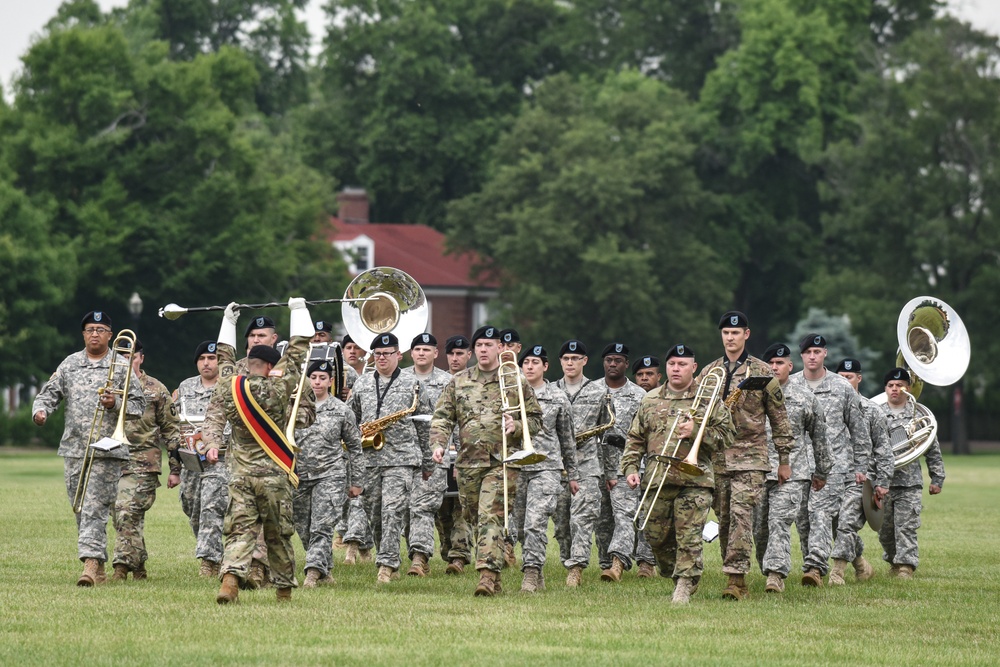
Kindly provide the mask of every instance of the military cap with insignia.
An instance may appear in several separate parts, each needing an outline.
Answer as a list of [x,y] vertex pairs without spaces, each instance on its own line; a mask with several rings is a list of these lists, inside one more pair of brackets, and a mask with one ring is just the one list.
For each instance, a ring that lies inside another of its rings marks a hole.
[[536,357],[542,360],[543,362],[548,363],[548,357],[547,352],[543,346],[539,345],[534,345],[523,352],[519,360],[519,364],[523,364],[524,360],[529,357]]
[[640,370],[648,368],[660,367],[661,363],[658,357],[650,355],[647,355],[634,362],[632,366],[632,371],[633,375]]
[[740,311],[732,310],[726,312],[719,321],[718,327],[720,330],[726,328],[749,328],[749,321],[746,315]]
[[414,337],[410,346],[412,348],[420,345],[437,347],[437,341],[436,337],[429,333],[421,333]]
[[774,343],[766,349],[761,358],[763,361],[767,362],[776,357],[781,358],[789,358],[791,353],[791,352],[788,346],[782,343]]
[[315,321],[314,324],[315,330],[317,333],[322,332],[332,333],[333,329],[333,324],[328,321]]
[[217,354],[217,344],[215,341],[207,340],[201,342],[197,347],[195,353],[195,360],[196,362],[201,355],[206,354]]
[[448,353],[455,349],[471,349],[471,342],[464,335],[454,335],[447,339],[445,347],[446,353]]
[[516,343],[521,341],[519,334],[516,329],[509,328],[501,331],[500,334],[500,339],[502,343],[509,344]]
[[625,356],[627,358],[629,354],[629,348],[624,343],[612,342],[607,345],[603,350],[601,356],[603,358],[609,355],[613,354]]
[[276,365],[280,361],[281,355],[275,348],[267,345],[255,345],[250,350],[247,356],[250,359],[260,359],[272,365]]
[[[143,352],[143,345],[140,339],[136,339],[135,344],[135,352]],[[127,349],[131,348],[131,341],[127,340],[123,340],[121,344],[122,348]]]
[[309,366],[306,375],[309,376],[316,372],[323,372],[332,375],[333,371],[333,365],[327,360],[315,360]]
[[355,343],[349,334],[345,334],[341,342],[342,346],[345,346],[350,343],[353,344]]
[[259,329],[264,329],[268,328],[275,329],[276,325],[272,319],[266,316],[257,316],[259,317],[252,318],[247,327],[244,334],[245,339],[252,332]]
[[861,362],[856,359],[848,358],[844,358],[838,365],[836,369],[836,373],[845,372],[858,374],[862,374],[862,367]]
[[375,337],[370,345],[370,349],[373,350],[380,348],[391,347],[398,347],[399,343],[397,336],[391,333],[384,334],[381,334]]
[[471,343],[474,345],[478,339],[500,340],[500,330],[491,325],[484,325],[477,329],[473,334],[471,338]]
[[894,381],[903,381],[910,385],[911,381],[909,373],[906,369],[897,366],[886,373],[883,379],[883,386],[888,385],[889,382]]
[[583,356],[587,356],[587,349],[585,344],[581,341],[577,339],[570,339],[563,343],[560,349],[559,358],[569,353],[578,354]]
[[98,324],[113,328],[111,317],[103,311],[91,311],[85,314],[81,322],[81,331],[89,324]]
[[665,357],[665,362],[674,357],[689,358],[695,358],[695,353],[693,349],[684,344],[678,344],[667,350]]
[[821,334],[815,333],[810,333],[803,337],[799,344],[800,352],[804,352],[808,349],[814,347],[826,349],[827,347],[827,340]]

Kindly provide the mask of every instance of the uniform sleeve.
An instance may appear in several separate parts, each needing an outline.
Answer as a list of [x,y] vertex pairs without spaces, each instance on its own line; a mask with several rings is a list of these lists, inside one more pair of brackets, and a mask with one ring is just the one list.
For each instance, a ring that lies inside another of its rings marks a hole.
[[873,466],[875,473],[874,485],[884,488],[889,488],[894,471],[894,455],[888,433],[888,426],[887,421],[879,411],[872,410],[868,420],[869,424],[869,430],[872,443]]
[[812,475],[818,479],[826,480],[827,476],[832,468],[832,455],[829,445],[824,411],[815,396],[810,392],[810,405],[809,410],[805,411],[811,426],[806,427],[810,438],[813,451],[815,467]]
[[64,373],[63,366],[61,363],[56,370],[44,384],[34,399],[32,407],[32,414],[39,412],[43,412],[47,418],[51,413],[55,411],[61,401],[65,398],[64,383]]
[[355,418],[356,423],[360,426],[362,417],[362,408],[358,392],[352,391],[346,405],[352,412]]
[[[416,420],[413,422],[417,436],[417,441],[422,453],[422,468],[423,472],[432,472],[434,467],[433,461],[431,457],[432,451],[430,444],[430,421]],[[416,386],[419,390],[419,396],[417,406],[413,415],[426,416],[430,416],[433,412],[433,407],[431,403],[429,394],[420,382],[416,382]]]
[[439,448],[447,449],[449,441],[457,422],[457,407],[455,378],[453,378],[447,385],[439,398],[435,407],[430,428],[430,446],[432,450]]
[[719,402],[715,406],[709,420],[700,448],[704,449],[710,454],[722,451],[733,445],[735,438],[735,428],[730,411],[724,402]]
[[567,478],[572,481],[578,481],[578,475],[576,459],[576,448],[570,406],[567,399],[559,403],[556,421],[556,434],[560,447],[563,463],[563,467],[567,474]]
[[235,373],[235,349],[230,345],[219,343],[217,347],[219,366],[219,379],[213,391],[205,413],[205,417],[202,427],[202,451],[213,449],[223,450],[225,446],[225,438],[224,434],[227,420],[225,413],[225,402],[231,391],[231,379]]
[[170,455],[168,459],[168,465],[171,474],[180,474],[181,466],[176,453],[182,445],[182,439],[179,426],[179,420],[175,404],[171,396],[167,391],[165,387],[161,386],[161,397],[156,407],[156,423],[158,427],[166,449]]
[[931,484],[942,487],[945,480],[945,472],[942,455],[939,442],[935,436],[934,441],[924,454],[929,476],[931,480]]
[[363,486],[364,474],[363,452],[360,431],[353,412],[349,409],[345,409],[341,423],[340,437],[347,449],[348,471],[349,485],[354,486]]
[[789,465],[790,455],[794,442],[792,429],[784,403],[784,399],[780,384],[777,379],[772,377],[765,390],[764,403],[766,415],[771,427],[772,439],[779,458],[779,465]]
[[[542,411],[535,395],[534,391],[522,375],[520,379],[523,395],[523,401],[528,424],[529,432],[530,437],[534,437],[541,429],[542,425]],[[521,424],[519,419],[515,419],[515,423],[514,438],[521,438]]]
[[622,474],[626,476],[638,473],[640,462],[648,447],[647,439],[648,431],[646,421],[647,404],[645,399],[640,405],[628,429],[626,443],[621,460],[621,466]]
[[845,386],[843,390],[849,394],[850,398],[845,407],[845,413],[844,417],[850,433],[853,455],[853,469],[855,473],[867,474],[871,446],[870,435],[863,415],[860,397],[856,391]]

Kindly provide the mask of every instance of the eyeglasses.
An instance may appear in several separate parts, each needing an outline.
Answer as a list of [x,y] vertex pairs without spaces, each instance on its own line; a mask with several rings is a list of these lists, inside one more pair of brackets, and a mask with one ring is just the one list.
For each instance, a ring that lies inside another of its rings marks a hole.
[[575,363],[583,361],[584,357],[580,356],[570,355],[565,355],[560,358],[565,361]]
[[86,335],[103,334],[110,334],[112,330],[105,328],[98,328],[90,327],[92,328],[87,328],[83,330]]
[[397,351],[391,351],[387,352],[374,352],[372,353],[374,357],[389,357],[394,355],[397,354]]

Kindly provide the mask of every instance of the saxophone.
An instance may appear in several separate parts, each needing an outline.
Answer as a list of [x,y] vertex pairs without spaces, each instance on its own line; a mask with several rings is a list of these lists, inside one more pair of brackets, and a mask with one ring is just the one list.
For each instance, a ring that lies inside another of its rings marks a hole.
[[363,448],[371,448],[378,452],[384,445],[384,437],[383,433],[387,428],[410,415],[415,411],[418,404],[420,388],[419,384],[415,384],[413,401],[410,407],[360,425]]
[[606,407],[609,421],[601,423],[600,417],[597,425],[590,429],[576,433],[575,437],[575,441],[578,446],[593,437],[599,435],[610,429],[614,426],[616,419],[612,403],[610,398],[610,394],[606,393],[604,397],[604,402]]

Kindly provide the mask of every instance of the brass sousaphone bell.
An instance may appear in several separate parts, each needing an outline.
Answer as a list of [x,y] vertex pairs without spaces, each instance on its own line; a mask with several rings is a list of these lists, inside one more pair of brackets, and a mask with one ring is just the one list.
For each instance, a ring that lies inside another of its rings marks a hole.
[[342,306],[342,321],[347,332],[356,345],[369,353],[372,340],[379,334],[392,333],[398,338],[400,352],[407,352],[413,338],[426,330],[429,312],[425,294],[417,282],[405,272],[391,267],[375,267],[357,275],[346,289]]

